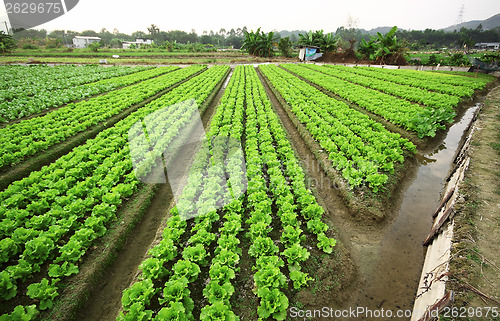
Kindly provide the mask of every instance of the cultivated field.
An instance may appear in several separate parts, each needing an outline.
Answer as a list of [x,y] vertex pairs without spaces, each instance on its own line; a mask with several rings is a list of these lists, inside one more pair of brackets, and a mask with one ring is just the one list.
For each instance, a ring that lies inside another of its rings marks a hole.
[[[497,81],[491,76],[345,66],[283,63],[262,65],[165,67],[40,66],[0,66],[0,320],[259,320],[283,320],[290,316],[290,308],[308,309],[319,306],[343,307],[365,303],[358,294],[378,262],[364,261],[369,255],[358,244],[380,241],[390,229],[414,179],[438,151],[446,148],[446,135]],[[428,202],[435,207],[449,166],[447,162],[437,175],[434,198]],[[432,213],[423,208],[419,220],[407,222],[428,228]],[[399,283],[410,282],[409,296],[416,294],[415,273]],[[389,294],[389,308],[395,308],[398,294]],[[423,259],[419,257],[408,263],[421,267]],[[409,298],[402,305],[412,305]]]

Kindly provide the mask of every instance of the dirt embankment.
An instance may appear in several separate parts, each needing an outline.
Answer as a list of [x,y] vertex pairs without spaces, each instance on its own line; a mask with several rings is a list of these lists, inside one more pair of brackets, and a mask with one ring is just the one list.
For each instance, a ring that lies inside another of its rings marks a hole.
[[[492,307],[500,308],[500,256],[498,256],[500,235],[500,86],[490,92],[486,98],[483,109],[475,126],[476,130],[472,140],[470,152],[470,165],[462,185],[459,203],[456,208],[455,223],[455,230],[450,267],[451,276],[449,286],[455,293],[454,307],[461,309]],[[500,320],[500,317],[496,318],[490,315],[486,320]]]

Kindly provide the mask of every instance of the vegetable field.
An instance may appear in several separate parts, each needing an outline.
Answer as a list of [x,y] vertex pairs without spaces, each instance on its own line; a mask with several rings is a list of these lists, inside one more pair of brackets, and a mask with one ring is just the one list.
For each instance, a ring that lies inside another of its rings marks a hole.
[[[309,181],[309,170],[295,147],[303,143],[315,156],[320,168],[338,186],[330,188],[353,214],[361,208],[381,220],[390,200],[414,162],[422,141],[432,144],[455,120],[461,109],[494,79],[486,77],[360,67],[284,64],[236,67],[195,65],[184,68],[173,67],[25,66],[0,66],[0,173],[7,175],[14,170],[18,178],[0,191],[0,321],[52,319],[65,301],[77,291],[71,284],[91,262],[91,255],[124,218],[124,208],[140,198],[146,185],[141,178],[153,171],[153,164],[166,162],[162,151],[172,146],[183,130],[188,130],[198,112],[204,121],[205,137],[198,142],[193,158],[184,164],[186,172],[179,197],[165,205],[156,215],[161,224],[151,236],[155,241],[144,251],[140,265],[131,267],[132,280],[124,280],[115,316],[117,320],[284,320],[297,295],[310,291],[321,282],[311,270],[317,260],[338,257],[346,251],[331,216],[334,209],[328,208]],[[112,119],[113,123],[61,156],[54,152],[79,135],[89,133]],[[44,154],[50,160],[48,166],[22,167],[32,158]],[[340,288],[351,282],[342,270],[332,269]],[[295,139],[285,128],[283,114],[292,122],[300,136]],[[149,144],[130,138],[144,130]],[[70,312],[76,314],[81,302],[77,302]],[[139,206],[133,216],[142,217]]]

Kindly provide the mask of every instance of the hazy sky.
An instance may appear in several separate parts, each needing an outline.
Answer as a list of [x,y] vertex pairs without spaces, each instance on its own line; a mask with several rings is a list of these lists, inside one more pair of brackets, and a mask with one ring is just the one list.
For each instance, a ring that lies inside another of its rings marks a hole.
[[[121,32],[128,33],[139,30],[143,31],[154,22],[163,31],[176,29],[187,31],[194,29],[200,34],[204,31],[236,28],[246,26],[249,30],[261,27],[265,31],[278,30],[314,30],[321,29],[330,32],[346,24],[349,15],[358,21],[358,28],[370,29],[381,26],[391,26],[396,25],[400,28],[407,29],[441,28],[456,24],[461,6],[465,5],[463,21],[485,19],[500,12],[500,0],[417,0],[412,1],[402,0],[352,0],[334,1],[330,0],[304,1],[281,1],[257,0],[241,2],[226,0],[202,0],[166,1],[142,0],[134,2],[123,0],[80,0],[77,6],[65,15],[35,28],[51,30],[61,29],[79,31],[91,29],[97,31],[104,27],[110,31],[116,28]],[[7,20],[3,4],[0,0],[0,31],[5,29],[3,21]]]

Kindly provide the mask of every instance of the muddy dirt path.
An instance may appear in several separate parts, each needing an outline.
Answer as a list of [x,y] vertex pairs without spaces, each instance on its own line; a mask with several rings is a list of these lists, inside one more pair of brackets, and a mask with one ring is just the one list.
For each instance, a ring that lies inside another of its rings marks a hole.
[[458,204],[455,209],[453,241],[455,245],[451,252],[450,271],[454,276],[446,286],[455,291],[455,299],[452,308],[457,309],[472,308],[479,312],[482,308],[499,306],[495,302],[483,299],[464,285],[464,281],[494,300],[500,301],[500,256],[498,256],[500,233],[500,112],[500,85],[489,93],[477,121],[474,125],[474,131],[469,151],[470,163],[459,192],[463,204]]
[[[87,302],[73,319],[81,321],[115,321],[121,307],[121,299],[123,290],[128,287],[137,275],[138,268],[151,244],[160,234],[161,227],[169,210],[173,205],[174,197],[169,183],[165,184],[157,184],[158,188],[151,203],[140,222],[131,233],[123,247],[117,254],[117,259],[104,273],[105,277],[101,281],[93,290]],[[169,173],[175,173],[180,176],[191,166],[186,162],[187,155],[194,155],[201,144],[190,144],[174,157],[169,168]],[[213,100],[201,118],[204,128],[208,128],[218,103],[231,76],[230,73]]]
[[[301,160],[304,168],[309,176],[310,184],[326,208],[328,217],[338,231],[340,240],[348,249],[358,270],[358,279],[351,286],[351,298],[339,306],[334,298],[315,298],[320,302],[329,302],[325,306],[335,309],[345,309],[363,307],[371,309],[411,310],[419,279],[425,253],[422,244],[431,226],[431,216],[439,202],[441,193],[456,150],[477,106],[470,107],[456,123],[451,126],[441,144],[436,149],[417,156],[418,164],[417,168],[399,188],[398,204],[394,205],[396,212],[388,215],[386,220],[380,223],[369,221],[355,221],[349,213],[345,203],[336,191],[286,113],[268,86],[264,83],[273,105],[288,133],[293,146]],[[305,306],[301,309],[320,308],[313,302],[300,302]],[[371,320],[365,316],[355,319]],[[398,320],[410,319],[402,318]]]

